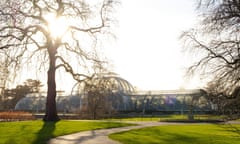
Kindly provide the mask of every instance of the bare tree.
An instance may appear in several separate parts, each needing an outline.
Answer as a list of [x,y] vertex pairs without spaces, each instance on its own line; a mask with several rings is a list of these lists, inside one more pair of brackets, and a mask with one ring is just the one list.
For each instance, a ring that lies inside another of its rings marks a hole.
[[190,50],[191,54],[197,55],[199,59],[190,67],[188,72],[192,73],[197,72],[209,81],[214,81],[215,84],[222,83],[221,91],[224,91],[226,94],[231,95],[235,88],[239,86],[240,74],[240,37],[239,33],[240,13],[240,0],[227,0],[223,1],[219,0],[201,0],[199,4],[200,24],[194,28],[188,31],[183,33],[182,38],[185,41],[184,46]]
[[95,81],[94,83],[88,84],[85,88],[85,89],[87,96],[87,102],[88,106],[87,106],[89,114],[90,112],[92,116],[91,117],[92,119],[96,119],[101,115],[103,116],[107,107],[111,109],[111,107],[108,107],[107,104],[108,101],[107,100],[108,96],[111,95],[110,91],[108,89],[105,84],[100,82],[101,81]]
[[7,67],[5,64],[5,62],[0,61],[1,68],[0,71],[0,101],[2,98],[2,92],[4,91],[6,84],[7,78],[6,78],[8,74]]
[[0,110],[4,109],[4,104],[5,98],[4,93],[7,86],[6,86],[8,81],[9,75],[9,71],[8,67],[9,69],[8,63],[9,65],[9,60],[6,56],[5,58],[5,53],[3,52],[4,53],[0,53],[0,66],[1,64],[0,69]]
[[7,50],[8,57],[12,58],[11,64],[18,68],[22,68],[23,64],[41,62],[36,64],[40,70],[41,69],[48,67],[47,78],[47,97],[46,110],[44,120],[49,121],[55,121],[59,119],[56,108],[56,81],[55,77],[57,69],[62,68],[67,72],[71,74],[75,80],[82,81],[86,78],[88,78],[87,72],[79,74],[79,63],[81,68],[93,66],[91,63],[102,62],[98,58],[95,47],[99,46],[98,41],[101,34],[110,33],[110,29],[112,25],[113,20],[111,15],[114,10],[115,1],[113,0],[90,1],[80,0],[2,0],[0,3],[0,50]]
[[191,54],[197,55],[198,58],[192,66],[188,69],[188,73],[192,74],[196,73],[200,74],[203,78],[207,79],[208,83],[206,90],[210,99],[216,104],[217,104],[220,111],[224,111],[229,110],[231,115],[234,110],[236,113],[236,107],[239,112],[238,102],[239,104],[240,90],[239,88],[240,84],[240,37],[239,33],[240,15],[240,0],[199,0],[198,11],[200,15],[200,23],[194,28],[188,31],[183,33],[182,38],[184,41],[184,45]]
[[83,83],[79,83],[80,85],[79,90],[85,94],[86,104],[86,109],[91,115],[91,119],[95,119],[106,116],[111,116],[112,114],[118,107],[120,105],[123,103],[124,96],[126,96],[131,93],[135,91],[132,85],[127,81],[117,75],[113,73],[102,73],[97,75],[91,79],[89,79]]
[[220,114],[228,115],[229,117],[227,118],[238,118],[240,115],[239,109],[240,109],[239,105],[240,103],[240,96],[239,91],[240,93],[240,87],[235,87],[233,91],[230,96],[226,91],[224,91],[223,87],[225,87],[225,84],[223,83],[219,83],[216,81],[211,81],[213,82],[209,82],[206,88],[207,96],[207,97],[215,106],[214,110],[215,109]]

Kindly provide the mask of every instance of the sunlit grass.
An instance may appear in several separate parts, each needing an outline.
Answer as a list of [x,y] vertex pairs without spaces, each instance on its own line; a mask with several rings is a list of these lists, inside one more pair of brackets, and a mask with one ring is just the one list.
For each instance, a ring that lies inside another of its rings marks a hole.
[[221,125],[207,124],[204,124],[200,125],[174,125],[162,126],[147,128],[136,130],[132,130],[127,132],[123,132],[110,135],[109,137],[115,140],[119,141],[124,144],[179,144],[232,144],[239,144],[240,140],[240,125]]
[[[188,120],[188,115],[162,115],[158,116],[149,116],[137,117],[121,118],[115,118],[109,120],[127,121],[173,121],[184,120]],[[209,115],[194,115],[194,119],[197,120],[219,120],[223,119],[223,116]]]
[[50,138],[62,135],[83,131],[99,129],[108,128],[127,126],[130,125],[125,123],[110,122],[88,121],[60,121],[55,123],[53,122],[49,122],[45,123],[42,121],[23,121],[21,122],[1,122],[0,125],[0,144],[43,144],[47,142]]

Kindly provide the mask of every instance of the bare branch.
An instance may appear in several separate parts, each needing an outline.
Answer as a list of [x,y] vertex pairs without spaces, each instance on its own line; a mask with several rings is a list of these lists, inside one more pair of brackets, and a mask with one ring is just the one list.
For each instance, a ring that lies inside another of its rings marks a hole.
[[[75,73],[71,64],[72,61],[85,62],[86,68],[92,68],[92,75],[94,76],[96,67],[95,63],[105,63],[99,57],[95,49],[98,45],[99,37],[106,33],[108,29],[112,26],[112,19],[110,14],[113,12],[113,5],[116,1],[108,0],[94,1],[90,2],[83,0],[22,0],[3,0],[0,4],[0,53],[5,50],[8,55],[7,56],[12,62],[11,67],[22,68],[28,63],[36,63],[36,69],[39,69],[48,65],[47,77],[48,81],[47,94],[46,115],[43,119],[53,121],[58,120],[56,112],[56,103],[55,99],[56,95],[56,84],[55,73],[58,68],[64,68],[66,72],[71,73],[71,74],[75,80],[81,82],[87,79],[91,79],[91,76]],[[49,15],[53,15],[56,21],[62,18],[67,21],[60,22],[62,23],[66,22],[66,27],[61,25],[60,29],[64,29],[64,33],[58,34],[52,25],[60,26],[57,24],[53,23],[53,20],[48,18]],[[69,55],[70,59],[64,59],[68,53]],[[61,64],[57,65],[56,60]],[[15,74],[18,71],[14,70]],[[86,36],[87,41],[84,40]]]
[[79,81],[77,82],[81,82],[85,80],[85,79],[89,79],[92,77],[86,76],[88,75],[74,73],[74,72],[70,64],[61,57],[60,56],[56,56],[56,59],[58,59],[63,63],[58,65],[57,64],[56,69],[61,68],[61,67],[65,69],[65,71],[69,73],[73,76],[74,80]]
[[212,102],[218,105],[220,111],[229,110],[230,114],[235,113],[233,114],[239,113],[235,110],[239,110],[239,103],[237,103],[240,97],[240,49],[239,29],[240,17],[240,0],[200,0],[198,8],[200,9],[200,14],[202,18],[198,26],[191,30],[182,34],[182,40],[184,40],[184,46],[188,48],[191,54],[198,54],[200,58],[188,68],[188,72],[192,73],[197,72],[205,76],[206,79],[208,79],[208,84],[206,88],[208,95]]

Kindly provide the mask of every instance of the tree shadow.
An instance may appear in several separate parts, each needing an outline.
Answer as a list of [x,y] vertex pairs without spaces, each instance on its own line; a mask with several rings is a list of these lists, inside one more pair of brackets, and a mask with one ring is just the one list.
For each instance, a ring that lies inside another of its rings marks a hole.
[[80,144],[92,139],[94,139],[97,135],[95,131],[96,130],[93,130],[90,132],[91,134],[85,136],[81,136],[75,140],[74,139],[75,143],[76,144]]
[[92,130],[90,131],[81,132],[78,136],[64,137],[66,136],[60,137],[56,137],[58,138],[52,139],[54,140],[49,142],[52,143],[59,143],[60,140],[62,144],[63,143],[69,144],[67,143],[75,144],[90,143],[92,143],[88,141],[90,140],[91,141],[93,139],[97,137],[102,135],[100,132],[100,134],[95,131],[96,130]]
[[44,122],[44,124],[41,129],[37,132],[37,136],[35,140],[31,143],[34,144],[46,144],[48,140],[54,137],[54,131],[56,127],[57,126],[55,126],[57,122]]
[[240,135],[240,128],[233,124],[229,123],[228,124],[220,125],[219,126],[225,130],[223,131],[226,131],[234,133]]

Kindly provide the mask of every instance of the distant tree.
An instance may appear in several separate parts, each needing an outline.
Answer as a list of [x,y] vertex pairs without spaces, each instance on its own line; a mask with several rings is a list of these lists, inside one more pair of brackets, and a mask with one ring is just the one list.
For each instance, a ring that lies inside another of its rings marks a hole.
[[87,105],[88,110],[92,115],[92,119],[97,119],[97,116],[100,115],[104,115],[106,109],[109,108],[110,111],[111,109],[112,108],[107,105],[107,99],[109,95],[111,95],[104,85],[100,83],[93,83],[90,85],[86,86],[85,90],[87,91],[86,96],[87,94],[87,101],[88,107]]
[[206,86],[207,97],[215,106],[215,108],[219,114],[222,114],[230,116],[228,117],[234,119],[239,117],[240,115],[240,110],[239,112],[240,106],[240,96],[239,91],[240,93],[240,87],[236,87],[232,93],[231,95],[222,90],[222,87],[224,87],[224,84],[211,82],[209,84],[208,82],[207,88]]
[[123,96],[125,96],[133,92],[134,90],[133,86],[127,81],[112,73],[102,73],[89,80],[85,81],[80,90],[82,92],[85,94],[87,103],[87,111],[91,114],[91,118],[93,119],[97,119],[97,118],[111,115],[122,103],[123,105]]
[[[55,121],[59,120],[56,108],[56,81],[55,77],[57,69],[62,68],[67,72],[71,74],[75,80],[82,81],[87,78],[91,71],[79,74],[79,69],[84,68],[90,68],[95,63],[99,63],[103,62],[99,59],[96,48],[99,44],[101,34],[111,34],[109,31],[112,25],[113,20],[111,15],[114,10],[113,6],[117,3],[113,0],[88,1],[84,0],[0,0],[0,50],[6,50],[8,55],[11,59],[11,65],[15,68],[24,67],[24,65],[32,62],[33,65],[36,61],[36,65],[40,69],[47,67],[45,64],[49,64],[47,74],[47,95],[46,110],[44,118],[45,121]],[[82,68],[78,68],[80,64]]]
[[4,62],[0,62],[1,67],[0,72],[0,90],[4,88],[5,88],[5,83],[6,85],[7,78],[6,78],[8,74],[8,71],[7,70]]
[[14,109],[14,108],[16,104],[20,99],[24,97],[29,93],[30,93],[30,88],[28,86],[24,85],[18,85],[16,88],[12,89],[6,89],[4,93],[4,97],[6,98],[5,101],[5,109]]
[[26,96],[27,96],[27,94],[40,92],[40,88],[43,86],[39,80],[35,80],[29,79],[22,85],[17,85],[16,88],[10,89],[5,89],[4,92],[4,97],[5,99],[3,100],[4,104],[4,109],[14,109],[15,106],[19,100]]
[[7,84],[9,81],[9,76],[10,78],[9,72],[10,74],[9,68],[9,64],[11,60],[7,57],[6,56],[4,50],[2,53],[0,50],[0,110],[3,110],[4,108],[5,103],[5,99],[4,94],[6,88],[7,90]]
[[9,68],[8,70],[9,66],[8,65],[10,60],[6,57],[5,58],[5,53],[3,52],[4,53],[0,53],[0,66],[1,64],[0,69],[0,102],[3,98],[3,92],[6,87],[7,82],[9,77]]
[[238,95],[233,94],[235,90],[240,90],[240,89],[236,89],[240,86],[240,37],[239,29],[240,19],[240,0],[200,0],[199,2],[198,9],[200,22],[197,26],[190,30],[183,33],[182,38],[184,41],[184,47],[193,55],[197,58],[194,64],[190,66],[188,70],[188,74],[200,74],[202,78],[211,83],[210,88],[207,89],[213,89],[218,91],[210,94],[223,95],[227,97],[239,97],[240,91],[236,93]]
[[36,93],[40,92],[40,90],[43,85],[42,85],[40,80],[27,79],[25,83],[24,81],[24,85],[28,86],[30,88],[30,92],[32,93]]

